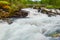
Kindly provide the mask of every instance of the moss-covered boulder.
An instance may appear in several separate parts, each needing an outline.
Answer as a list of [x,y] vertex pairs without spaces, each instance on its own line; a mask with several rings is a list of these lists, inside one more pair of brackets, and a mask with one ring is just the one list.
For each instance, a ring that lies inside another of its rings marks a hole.
[[10,9],[10,3],[6,1],[0,1],[0,9],[3,9],[5,11],[9,11]]

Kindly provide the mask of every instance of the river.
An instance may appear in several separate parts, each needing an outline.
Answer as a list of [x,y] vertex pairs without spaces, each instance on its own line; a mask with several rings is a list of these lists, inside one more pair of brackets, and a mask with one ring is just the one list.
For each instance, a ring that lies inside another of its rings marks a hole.
[[59,15],[55,16],[49,17],[45,14],[39,13],[41,12],[38,13],[36,9],[28,8],[24,9],[21,10],[24,10],[29,11],[29,15],[25,18],[19,18],[14,20],[12,24],[9,25],[7,22],[2,22],[4,21],[0,20],[0,40],[60,40],[59,38],[54,38],[45,36],[46,33],[48,33],[48,31],[55,30],[59,28],[60,28],[60,16]]

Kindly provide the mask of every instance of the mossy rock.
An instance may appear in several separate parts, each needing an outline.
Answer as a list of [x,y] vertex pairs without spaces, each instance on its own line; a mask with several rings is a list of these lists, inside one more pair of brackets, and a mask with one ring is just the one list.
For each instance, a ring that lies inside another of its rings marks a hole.
[[3,9],[5,11],[10,11],[11,7],[10,8],[10,3],[6,1],[0,1],[0,9]]
[[55,33],[57,34],[52,34],[49,36],[56,37],[60,37],[60,33]]
[[2,19],[3,18],[7,18],[9,15],[9,13],[2,10],[1,12],[0,10],[0,18]]

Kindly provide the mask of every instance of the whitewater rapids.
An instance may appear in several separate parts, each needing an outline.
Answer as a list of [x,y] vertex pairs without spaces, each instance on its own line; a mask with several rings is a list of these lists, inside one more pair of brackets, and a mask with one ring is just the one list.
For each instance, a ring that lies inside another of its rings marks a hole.
[[14,22],[13,23],[9,25],[8,23],[4,22],[1,20],[0,21],[0,40],[51,40],[43,34],[47,33],[46,32],[52,29],[56,28],[60,28],[60,16],[58,14],[55,18],[55,16],[49,17],[45,14],[38,13],[36,9],[26,8],[28,9],[21,9],[24,10],[29,11],[29,16],[28,14],[27,18],[21,18],[14,20]]

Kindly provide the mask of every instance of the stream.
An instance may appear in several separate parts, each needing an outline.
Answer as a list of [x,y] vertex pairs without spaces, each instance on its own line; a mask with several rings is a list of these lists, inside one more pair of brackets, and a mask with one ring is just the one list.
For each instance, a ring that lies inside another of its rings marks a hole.
[[55,38],[53,37],[46,36],[45,34],[48,34],[55,31],[55,30],[60,29],[60,16],[59,15],[55,16],[49,17],[45,14],[39,13],[41,12],[38,13],[36,9],[28,8],[26,8],[21,10],[24,10],[29,11],[29,15],[25,18],[19,18],[17,19],[13,18],[13,20],[14,20],[12,24],[9,25],[7,22],[2,22],[4,21],[0,20],[0,40],[60,40],[60,37]]

